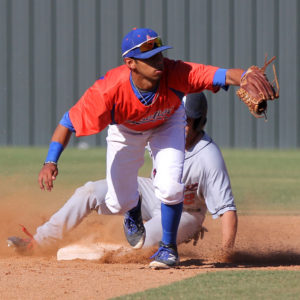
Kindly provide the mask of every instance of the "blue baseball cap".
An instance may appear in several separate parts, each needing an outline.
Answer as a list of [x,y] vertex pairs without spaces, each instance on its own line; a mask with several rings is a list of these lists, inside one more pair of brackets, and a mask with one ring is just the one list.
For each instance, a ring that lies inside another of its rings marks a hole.
[[157,33],[153,30],[148,28],[135,28],[127,34],[123,39],[122,44],[122,58],[128,57],[142,59],[146,59],[151,57],[162,51],[173,48],[167,45],[163,46],[160,38]]

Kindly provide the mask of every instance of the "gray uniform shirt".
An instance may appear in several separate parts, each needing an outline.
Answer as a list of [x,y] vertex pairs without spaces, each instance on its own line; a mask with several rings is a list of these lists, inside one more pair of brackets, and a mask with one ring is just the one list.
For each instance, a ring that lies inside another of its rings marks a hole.
[[229,177],[225,163],[219,147],[213,142],[212,138],[205,133],[202,139],[190,149],[185,152],[184,170],[182,179],[185,185],[184,209],[185,211],[202,210],[206,210],[205,205],[211,214],[213,218],[217,218],[229,210],[236,210]]

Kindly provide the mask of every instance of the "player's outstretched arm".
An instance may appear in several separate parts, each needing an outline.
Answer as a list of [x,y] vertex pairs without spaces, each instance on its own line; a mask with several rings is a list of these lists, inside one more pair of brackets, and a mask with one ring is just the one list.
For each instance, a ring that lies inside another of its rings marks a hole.
[[221,218],[222,230],[222,247],[224,251],[229,251],[233,249],[235,241],[237,230],[237,228],[238,220],[236,211],[231,210],[224,213]]
[[241,81],[242,74],[243,74],[245,70],[241,69],[228,69],[228,71],[226,73],[226,85],[232,85],[239,86]]
[[51,140],[47,157],[45,162],[40,172],[39,171],[38,179],[39,185],[42,190],[46,190],[50,191],[53,187],[53,182],[56,178],[58,174],[57,162],[60,155],[63,150],[67,145],[71,136],[72,132],[67,128],[59,124],[55,130]]

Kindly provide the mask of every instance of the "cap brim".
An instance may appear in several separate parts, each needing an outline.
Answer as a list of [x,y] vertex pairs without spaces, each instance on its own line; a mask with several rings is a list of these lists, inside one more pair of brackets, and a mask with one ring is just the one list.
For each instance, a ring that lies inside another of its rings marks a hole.
[[153,50],[142,53],[137,54],[133,56],[130,56],[130,53],[129,56],[130,57],[132,57],[140,59],[146,59],[151,57],[157,54],[158,53],[168,49],[169,49],[173,48],[170,46],[164,45],[166,46],[162,46],[154,49]]

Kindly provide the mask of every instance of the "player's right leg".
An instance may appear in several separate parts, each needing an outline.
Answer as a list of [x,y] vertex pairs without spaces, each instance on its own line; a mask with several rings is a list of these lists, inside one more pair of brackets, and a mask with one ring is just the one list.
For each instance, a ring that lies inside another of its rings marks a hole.
[[145,148],[148,138],[149,133],[145,132],[137,132],[129,129],[121,125],[110,125],[107,138],[107,173],[106,175],[108,187],[108,192],[105,202],[108,208],[114,213],[124,213],[124,232],[128,242],[132,247],[137,249],[142,247],[145,239],[145,231],[142,219],[141,208],[141,199],[139,198],[137,178],[138,176],[138,171],[144,162],[144,156]]

